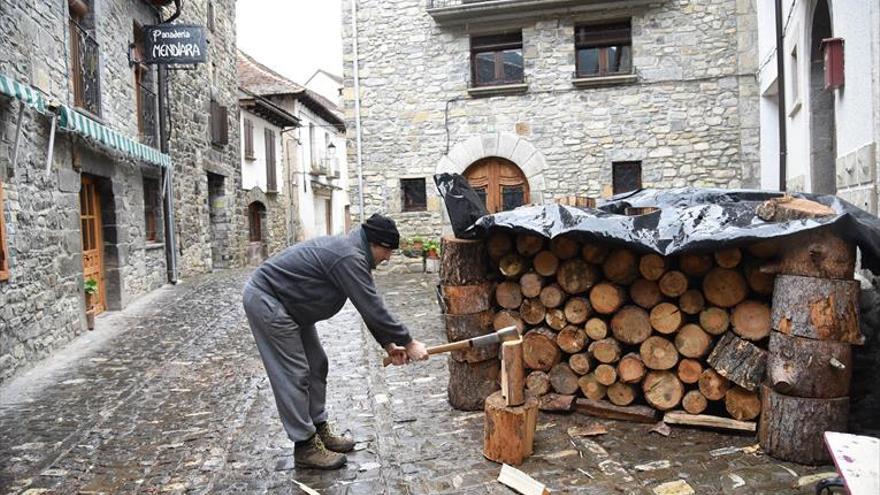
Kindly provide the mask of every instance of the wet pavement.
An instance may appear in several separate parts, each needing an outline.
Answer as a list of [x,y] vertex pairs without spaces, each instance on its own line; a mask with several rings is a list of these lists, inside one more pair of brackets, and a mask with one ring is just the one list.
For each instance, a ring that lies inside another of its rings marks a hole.
[[[514,494],[496,481],[500,466],[481,457],[483,414],[453,411],[446,401],[446,357],[404,367],[381,368],[382,353],[351,306],[317,328],[331,360],[328,405],[331,417],[340,429],[350,429],[358,444],[345,469],[329,472],[294,469],[291,446],[276,416],[273,398],[240,305],[240,292],[248,272],[239,270],[211,274],[157,291],[122,312],[101,315],[97,328],[31,371],[0,387],[0,493],[86,493],[303,493],[297,482],[326,494]],[[651,432],[652,425],[599,420],[579,415],[540,414],[534,455],[519,467],[557,493],[606,494],[651,494],[666,483],[683,480],[697,493],[752,494],[813,493],[813,484],[797,487],[802,476],[834,470],[780,462],[756,452],[756,437],[674,427],[668,437]],[[377,278],[389,304],[410,327],[415,337],[431,345],[445,339],[432,289],[435,275],[381,273]],[[603,423],[609,432],[603,436],[571,438],[567,432],[571,426]]]

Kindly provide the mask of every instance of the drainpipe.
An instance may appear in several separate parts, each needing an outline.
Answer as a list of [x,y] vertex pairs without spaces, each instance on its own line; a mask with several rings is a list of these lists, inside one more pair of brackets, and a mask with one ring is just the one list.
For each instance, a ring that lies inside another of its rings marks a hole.
[[365,223],[364,198],[364,188],[362,154],[362,136],[360,106],[359,75],[359,70],[357,13],[357,0],[351,0],[352,20],[353,60],[353,74],[356,136],[356,158],[358,179],[360,222]]
[[786,123],[787,125],[786,112],[785,85],[784,68],[784,41],[782,4],[782,0],[775,0],[776,42],[777,74],[777,86],[779,103],[778,108],[779,154],[779,191],[786,191],[787,141]]
[[[173,165],[163,169],[163,221],[165,233],[166,276],[169,283],[174,284],[178,282],[176,238],[174,218],[173,183]],[[159,131],[160,151],[169,155],[169,138],[166,108],[168,103],[166,99],[167,81],[167,73],[164,67],[158,66],[157,71],[159,115]]]

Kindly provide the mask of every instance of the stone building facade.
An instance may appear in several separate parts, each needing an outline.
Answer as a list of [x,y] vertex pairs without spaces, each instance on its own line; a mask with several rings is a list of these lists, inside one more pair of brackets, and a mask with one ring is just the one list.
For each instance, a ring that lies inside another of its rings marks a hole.
[[[230,123],[236,120],[234,61],[234,2],[202,0],[187,2],[179,21],[203,25],[210,9],[215,14],[209,58],[219,68],[214,75],[216,91],[206,92],[210,63],[191,71],[170,71],[168,78],[170,155],[159,152],[159,77],[157,68],[136,63],[140,59],[141,27],[169,17],[169,8],[161,12],[142,0],[73,0],[65,2],[0,1],[0,158],[0,210],[4,269],[0,271],[0,382],[86,330],[88,315],[126,307],[131,301],[175,278],[168,261],[174,248],[179,273],[185,276],[213,268],[212,243],[222,236],[210,237],[208,170],[224,176],[222,216],[228,224],[244,219],[237,196],[237,126],[230,125],[229,145],[212,147],[208,128],[211,93],[231,108],[228,113]],[[177,246],[167,243],[163,190],[172,168]],[[244,248],[237,236],[218,242],[218,259],[226,263],[241,263]],[[87,301],[84,289],[90,279],[95,281],[99,292]]]
[[[473,183],[479,183],[496,210],[522,202],[541,203],[572,195],[597,197],[626,189],[627,182],[649,187],[695,186],[755,187],[759,180],[755,1],[734,0],[620,0],[598,3],[562,1],[361,0],[353,13],[350,2],[343,2],[345,105],[349,139],[349,161],[362,164],[364,210],[388,212],[400,222],[405,235],[439,235],[445,222],[432,177],[437,172],[469,173]],[[353,189],[358,182],[357,167],[351,167]],[[353,211],[357,210],[359,191],[353,190]]]

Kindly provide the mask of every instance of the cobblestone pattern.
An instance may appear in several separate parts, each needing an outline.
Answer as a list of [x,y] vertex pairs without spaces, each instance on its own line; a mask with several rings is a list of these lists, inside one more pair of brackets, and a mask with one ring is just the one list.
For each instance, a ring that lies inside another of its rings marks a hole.
[[[331,473],[294,469],[291,446],[277,418],[273,398],[240,306],[240,289],[248,273],[223,270],[162,291],[147,303],[134,305],[129,310],[100,318],[94,336],[105,335],[103,343],[66,357],[67,363],[50,372],[24,375],[0,388],[0,493],[188,493],[301,493],[294,479],[326,494],[508,494],[509,490],[496,482],[499,466],[481,457],[483,414],[452,411],[446,401],[446,359],[437,356],[416,365],[383,369],[379,365],[382,354],[350,306],[318,328],[331,362],[329,404],[331,418],[351,431],[358,444],[345,469]],[[831,468],[808,468],[742,452],[757,441],[753,436],[733,436],[676,427],[668,438],[648,432],[652,426],[600,420],[610,432],[602,437],[569,439],[567,428],[598,421],[581,415],[540,415],[534,455],[520,468],[559,493],[607,494],[612,493],[646,494],[663,482],[685,478],[697,493],[812,493],[812,487],[791,488],[799,476]],[[388,274],[379,276],[380,287],[391,307],[409,324],[415,336],[430,344],[440,343],[444,338],[432,292],[435,279],[426,275]]]
[[[502,26],[439,27],[426,11],[423,0],[369,0],[357,3],[362,135],[366,212],[387,211],[400,221],[406,234],[436,235],[441,230],[441,210],[430,176],[439,171],[462,172],[467,165],[486,156],[502,156],[515,162],[527,175],[534,203],[574,194],[598,197],[611,182],[611,161],[642,160],[644,187],[712,186],[721,187],[758,187],[759,180],[757,93],[753,51],[756,32],[754,1],[720,0],[674,0],[631,11],[613,11],[616,18],[632,17],[634,66],[639,79],[635,84],[577,89],[571,84],[575,68],[574,25],[591,20],[590,14],[548,15],[502,24],[512,29],[522,28],[525,73],[528,90],[525,94],[477,98],[468,96],[469,36]],[[356,160],[351,10],[344,2],[345,106],[349,132],[349,161]],[[401,213],[399,179],[403,177],[427,177],[430,216]],[[517,140],[528,144],[516,148]]]

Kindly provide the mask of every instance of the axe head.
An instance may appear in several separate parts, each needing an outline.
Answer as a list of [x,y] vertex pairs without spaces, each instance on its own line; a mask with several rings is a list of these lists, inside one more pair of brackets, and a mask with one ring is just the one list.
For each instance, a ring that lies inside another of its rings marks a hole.
[[492,333],[471,339],[471,347],[481,347],[485,346],[496,345],[502,342],[514,340],[518,339],[520,336],[515,326],[509,326]]

